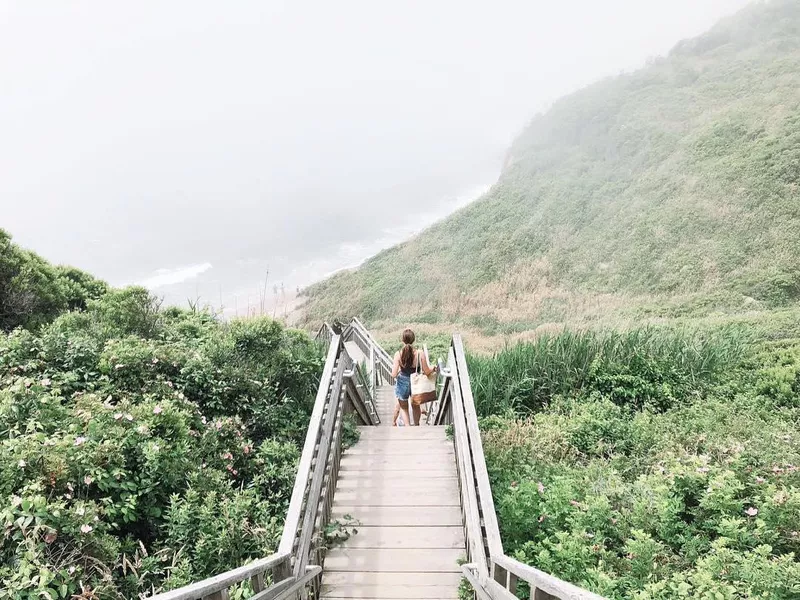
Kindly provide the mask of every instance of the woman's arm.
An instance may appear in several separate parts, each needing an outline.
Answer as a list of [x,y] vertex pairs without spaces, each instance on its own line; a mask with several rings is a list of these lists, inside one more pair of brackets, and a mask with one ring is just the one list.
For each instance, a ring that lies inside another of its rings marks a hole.
[[425,374],[427,376],[434,372],[437,368],[431,368],[428,362],[426,354],[424,351],[420,350],[419,353],[419,357],[420,363],[422,370]]
[[394,356],[393,365],[391,374],[392,378],[396,378],[399,373],[400,369],[400,353],[396,352]]

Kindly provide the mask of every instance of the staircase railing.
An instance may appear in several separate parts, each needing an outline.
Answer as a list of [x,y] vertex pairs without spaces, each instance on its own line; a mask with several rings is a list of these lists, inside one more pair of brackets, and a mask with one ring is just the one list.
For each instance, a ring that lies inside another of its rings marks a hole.
[[462,565],[462,572],[473,588],[477,597],[483,600],[510,600],[516,598],[518,579],[527,582],[530,587],[530,598],[536,600],[603,600],[601,597],[522,563],[505,555],[499,530],[465,355],[461,336],[454,334],[448,356],[448,372],[437,400],[432,409],[432,420],[436,425],[452,424],[462,508],[462,517],[467,545],[467,564]]
[[276,553],[243,566],[175,590],[153,596],[152,600],[228,600],[230,587],[249,581],[254,593],[249,600],[319,599],[321,586],[321,575],[326,553],[325,531],[330,519],[342,448],[342,428],[344,415],[352,411],[363,425],[374,425],[355,379],[356,371],[354,362],[345,349],[342,337],[331,332],[327,338],[330,342],[311,417],[279,546]]

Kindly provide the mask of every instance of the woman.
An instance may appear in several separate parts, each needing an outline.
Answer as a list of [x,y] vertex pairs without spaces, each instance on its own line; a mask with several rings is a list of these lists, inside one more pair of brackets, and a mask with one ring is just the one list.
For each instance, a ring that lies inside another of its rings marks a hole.
[[[398,412],[402,412],[404,425],[410,425],[408,406],[411,393],[411,384],[410,377],[418,368],[428,376],[437,369],[431,368],[424,353],[414,348],[415,334],[411,329],[404,329],[401,340],[404,344],[401,350],[395,353],[392,374],[395,379],[395,392],[399,409],[395,409],[393,425],[397,425]],[[413,409],[414,425],[419,425],[421,414],[421,407],[414,404]]]

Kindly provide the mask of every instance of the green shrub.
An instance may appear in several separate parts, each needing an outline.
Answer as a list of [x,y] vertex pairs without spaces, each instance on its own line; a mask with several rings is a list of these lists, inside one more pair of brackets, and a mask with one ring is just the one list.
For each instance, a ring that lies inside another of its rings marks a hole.
[[0,598],[67,598],[80,594],[94,594],[100,598],[132,598],[147,591],[170,588],[229,569],[274,550],[292,490],[295,472],[323,361],[317,346],[303,333],[287,330],[267,318],[223,324],[206,313],[157,308],[157,302],[138,289],[108,291],[101,299],[87,301],[85,312],[65,313],[35,332],[19,329],[0,338],[0,506],[9,506],[0,515],[5,534],[0,541]]

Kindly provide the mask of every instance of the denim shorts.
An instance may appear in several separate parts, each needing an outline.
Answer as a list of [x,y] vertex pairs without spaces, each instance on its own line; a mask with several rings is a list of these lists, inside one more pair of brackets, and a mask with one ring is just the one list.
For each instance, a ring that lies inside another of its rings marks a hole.
[[399,373],[396,378],[395,387],[395,394],[398,399],[402,401],[408,401],[411,394],[411,389],[410,376],[402,373]]

